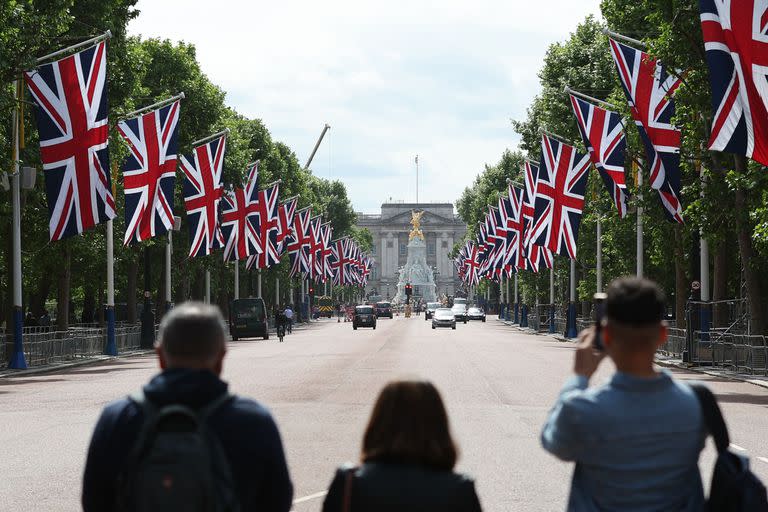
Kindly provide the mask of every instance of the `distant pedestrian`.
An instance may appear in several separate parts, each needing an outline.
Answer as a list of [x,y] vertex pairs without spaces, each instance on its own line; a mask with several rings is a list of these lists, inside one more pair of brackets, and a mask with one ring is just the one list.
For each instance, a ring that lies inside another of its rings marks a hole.
[[[704,506],[702,483],[698,467],[699,454],[704,445],[705,433],[701,409],[694,391],[687,385],[673,379],[670,372],[654,369],[654,354],[667,337],[667,328],[664,322],[665,298],[655,283],[644,279],[624,278],[612,282],[608,289],[601,335],[604,352],[596,349],[594,327],[581,332],[575,354],[574,375],[567,380],[544,426],[541,438],[544,448],[561,459],[575,462],[568,507],[570,511],[641,511],[655,510],[700,511]],[[588,389],[589,380],[606,354],[614,361],[617,371],[606,384]]]
[[98,421],[89,448],[83,481],[82,500],[83,511],[132,510],[229,510],[286,512],[291,510],[293,491],[278,429],[268,410],[253,400],[230,395],[227,384],[219,378],[226,352],[224,322],[218,308],[200,303],[188,302],[174,308],[162,319],[156,350],[162,372],[145,385],[141,392],[108,405]]
[[430,383],[421,381],[400,381],[388,384],[379,395],[365,433],[363,441],[360,466],[345,465],[337,471],[324,502],[323,512],[480,512],[481,508],[472,478],[452,472],[457,460],[457,449],[451,436],[447,414],[438,390]]
[[44,309],[42,314],[39,319],[39,325],[42,327],[46,327],[46,328],[50,327],[51,323],[51,320],[48,312],[47,309]]
[[37,327],[38,325],[37,319],[35,317],[31,310],[29,311],[28,311],[24,319],[24,326],[27,327]]

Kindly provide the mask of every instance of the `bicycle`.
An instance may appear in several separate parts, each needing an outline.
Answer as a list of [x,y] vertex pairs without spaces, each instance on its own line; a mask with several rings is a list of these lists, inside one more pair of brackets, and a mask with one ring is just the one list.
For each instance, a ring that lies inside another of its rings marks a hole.
[[278,339],[279,337],[279,342],[283,342],[283,339],[285,335],[285,327],[283,324],[279,324],[276,328],[276,332]]

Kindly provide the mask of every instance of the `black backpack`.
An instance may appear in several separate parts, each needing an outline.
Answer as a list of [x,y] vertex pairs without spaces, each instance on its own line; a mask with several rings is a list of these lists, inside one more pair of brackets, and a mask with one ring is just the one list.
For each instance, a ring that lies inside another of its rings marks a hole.
[[693,385],[692,387],[700,403],[706,428],[713,437],[718,454],[712,478],[709,498],[707,502],[707,510],[721,512],[768,512],[768,499],[766,495],[766,488],[758,478],[750,471],[748,458],[729,450],[730,441],[728,432],[721,411],[713,394],[708,388],[702,385]]
[[230,401],[234,396],[226,393],[198,411],[178,403],[157,407],[140,392],[130,397],[144,411],[144,423],[125,468],[118,481],[118,498],[117,511],[132,511],[238,512],[240,509],[229,463],[216,436],[207,426],[207,419],[217,408]]

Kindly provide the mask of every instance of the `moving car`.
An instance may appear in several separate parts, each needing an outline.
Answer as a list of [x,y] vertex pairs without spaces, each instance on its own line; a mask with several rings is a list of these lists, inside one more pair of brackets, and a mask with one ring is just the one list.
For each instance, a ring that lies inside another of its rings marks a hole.
[[236,341],[240,338],[255,337],[261,337],[265,340],[269,339],[266,310],[265,304],[262,298],[233,299],[230,309],[229,322],[229,328],[232,339]]
[[391,319],[393,318],[392,308],[390,302],[383,301],[376,303],[375,308],[375,313],[376,317],[387,317]]
[[437,302],[430,302],[426,304],[425,315],[425,321],[431,318],[432,318],[433,314],[434,314],[435,310],[441,307],[441,303]]
[[432,329],[435,329],[437,327],[450,327],[455,330],[456,328],[456,320],[453,313],[452,309],[446,308],[437,308],[433,314],[432,323]]
[[467,308],[466,304],[458,303],[455,302],[452,308],[451,308],[456,321],[463,321],[466,325],[467,321]]
[[369,305],[360,305],[355,307],[353,318],[353,330],[357,330],[358,327],[372,327],[375,331],[377,322],[375,312],[373,307]]
[[481,309],[477,307],[470,307],[467,313],[468,320],[480,320],[484,323],[486,320],[486,316],[485,312]]

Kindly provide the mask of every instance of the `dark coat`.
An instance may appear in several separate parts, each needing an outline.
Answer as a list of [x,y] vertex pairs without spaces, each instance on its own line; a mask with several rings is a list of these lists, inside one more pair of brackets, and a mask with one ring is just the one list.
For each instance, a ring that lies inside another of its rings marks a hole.
[[[293,491],[278,429],[268,410],[253,400],[237,397],[216,409],[209,419],[209,426],[218,437],[229,462],[242,511],[288,512],[291,508]],[[82,503],[84,512],[95,511],[109,511],[115,508],[117,478],[126,462],[143,422],[143,411],[131,400],[125,398],[107,405],[98,421],[89,448],[83,482]],[[169,369],[154,377],[143,389],[147,399],[160,406],[178,402],[197,410],[227,391],[228,385],[208,370]]]
[[[351,512],[481,512],[481,507],[475,491],[474,481],[469,477],[449,471],[439,471],[418,466],[381,463],[367,463],[354,470],[351,497]],[[343,503],[346,481],[346,475],[351,466],[344,466],[337,471],[324,502],[323,512],[343,512]]]

